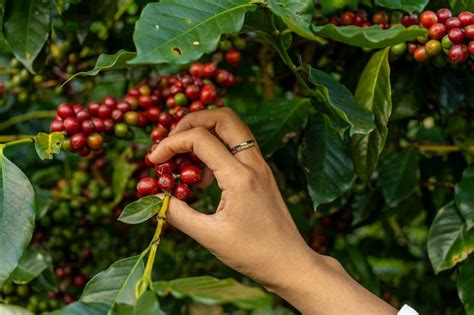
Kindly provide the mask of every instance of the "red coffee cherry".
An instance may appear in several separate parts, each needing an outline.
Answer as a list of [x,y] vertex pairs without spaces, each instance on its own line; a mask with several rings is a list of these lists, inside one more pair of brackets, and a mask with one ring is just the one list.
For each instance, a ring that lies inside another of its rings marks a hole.
[[72,282],[74,286],[76,286],[78,288],[83,288],[87,282],[87,278],[85,276],[81,275],[78,275],[74,277]]
[[447,31],[448,31],[454,28],[461,28],[462,26],[462,24],[460,20],[456,17],[451,17],[453,18],[449,18],[445,23],[445,24]]
[[75,115],[74,111],[72,106],[66,103],[62,103],[62,104],[58,106],[57,110],[57,114],[60,118],[65,119],[69,117],[74,117]]
[[188,109],[184,108],[178,108],[173,114],[174,120],[175,118],[175,122],[179,122],[185,115],[189,113]]
[[112,110],[116,108],[117,103],[114,97],[110,96],[106,96],[104,99],[103,104]]
[[149,177],[145,177],[145,178],[140,179],[138,183],[137,184],[137,191],[139,195],[144,196],[155,194],[158,192],[158,186],[154,178]]
[[61,132],[65,130],[63,123],[64,122],[58,119],[56,119],[51,122],[50,129],[51,132]]
[[341,21],[342,25],[347,26],[352,24],[353,19],[355,15],[353,12],[347,11],[341,15]]
[[105,105],[100,105],[100,107],[98,109],[98,116],[102,118],[107,118],[111,116],[112,111],[113,110]]
[[64,303],[66,304],[70,304],[74,302],[75,300],[73,296],[69,294],[65,294],[63,298]]
[[454,28],[450,30],[448,34],[448,38],[455,44],[462,44],[464,41],[465,35],[464,30],[456,28]]
[[87,135],[94,132],[96,128],[94,122],[91,120],[84,120],[81,124],[81,132]]
[[197,184],[201,181],[201,169],[198,167],[194,165],[186,165],[182,167],[181,166],[179,176],[180,174],[180,180],[185,183],[188,184],[192,185]]
[[168,191],[172,190],[175,185],[175,180],[174,176],[170,173],[165,173],[158,178],[157,183],[160,189],[165,190],[163,191]]
[[161,113],[161,111],[160,107],[152,106],[154,107],[149,107],[146,111],[146,116],[149,122],[157,122]]
[[101,104],[99,102],[95,101],[93,102],[91,102],[88,106],[88,110],[91,115],[98,115],[98,110]]
[[177,166],[175,162],[171,160],[168,161],[160,164],[157,164],[155,167],[155,172],[157,176],[160,176],[166,173],[172,173],[175,169],[176,171]]
[[206,106],[200,101],[195,101],[191,103],[189,107],[190,112],[195,112],[206,109]]
[[439,23],[443,23],[447,20],[452,17],[452,13],[449,9],[445,8],[440,8],[436,13],[438,17],[438,21]]
[[428,58],[429,56],[424,46],[419,46],[421,47],[416,48],[413,55],[415,60],[419,62],[424,62],[429,59]]
[[474,41],[470,41],[468,44],[468,52],[470,56],[474,56]]
[[150,135],[151,138],[154,143],[160,142],[162,140],[166,137],[168,136],[168,129],[163,126],[159,124],[158,126],[153,129]]
[[88,147],[94,150],[98,150],[102,148],[103,142],[103,137],[98,133],[91,133],[87,138],[87,143]]
[[207,84],[202,88],[200,95],[200,101],[204,103],[205,104],[212,104],[214,101],[216,97],[216,93],[215,88],[213,85]]
[[432,39],[440,40],[445,34],[446,32],[446,27],[441,23],[436,23],[432,25],[429,30],[429,37]]
[[95,129],[95,131],[99,132],[103,132],[105,131],[105,127],[104,122],[101,118],[95,117],[91,119],[94,125]]
[[141,107],[146,108],[147,108],[153,105],[153,100],[151,96],[149,95],[141,95],[139,98],[138,103]]
[[461,12],[458,16],[458,18],[463,26],[467,26],[472,24],[474,21],[473,14],[470,12],[463,11],[465,12]]
[[[231,65],[238,65],[240,62],[241,57],[241,53],[238,50],[232,49],[226,53],[225,58],[226,62],[230,64]],[[361,23],[360,27],[362,25]]]
[[189,73],[193,76],[199,77],[203,76],[203,64],[201,63],[194,63],[190,66]]
[[78,151],[84,148],[86,144],[86,136],[82,133],[76,133],[72,135],[70,139],[70,146],[73,151]]
[[388,24],[389,22],[389,17],[387,13],[383,11],[375,13],[372,19],[374,24]]
[[452,47],[449,51],[448,56],[449,61],[454,64],[460,64],[466,61],[469,55],[468,50],[466,45],[462,45],[458,44],[453,46]]
[[129,103],[125,101],[120,101],[117,105],[116,109],[122,111],[124,113],[125,113],[131,110],[131,107]]
[[65,131],[70,135],[79,132],[80,128],[80,124],[77,118],[73,117],[67,117],[63,122],[64,127]]
[[202,76],[206,78],[211,78],[215,76],[217,72],[217,66],[213,63],[205,63],[202,70]]
[[117,109],[114,109],[111,114],[111,117],[114,122],[120,122],[122,121],[124,117],[124,113],[121,111]]
[[172,192],[172,194],[176,197],[181,200],[185,200],[189,198],[191,191],[190,187],[187,184],[180,182],[176,184]]
[[159,117],[159,123],[165,127],[166,128],[170,126],[174,121],[174,119],[172,115],[168,112],[162,112]]
[[134,87],[130,88],[128,92],[128,96],[132,97],[137,98],[140,96],[140,92],[138,88],[137,87]]
[[424,27],[429,29],[432,25],[438,22],[438,17],[435,12],[431,11],[426,11],[422,13],[420,17],[420,22]]
[[110,118],[105,118],[104,120],[103,118],[104,128],[104,132],[108,134],[112,134],[114,132],[114,128],[115,124],[113,120]]
[[474,40],[474,24],[470,25],[469,25],[465,27],[465,37],[469,40]]
[[194,84],[193,84],[186,86],[185,94],[188,99],[193,100],[198,98],[200,93],[200,90],[198,86]]

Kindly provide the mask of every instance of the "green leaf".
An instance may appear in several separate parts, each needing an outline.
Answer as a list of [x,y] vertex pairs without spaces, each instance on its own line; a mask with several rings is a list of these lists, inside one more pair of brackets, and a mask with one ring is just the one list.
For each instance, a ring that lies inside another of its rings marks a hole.
[[201,277],[182,278],[169,281],[160,281],[152,283],[152,290],[161,296],[165,296],[169,294],[178,299],[189,298],[196,302],[209,305],[217,305],[230,303],[244,309],[263,309],[271,307],[271,297],[266,294],[259,288],[245,286],[232,279],[218,279],[208,276],[199,276]]
[[135,289],[136,284],[142,275],[144,270],[144,267],[142,259],[146,252],[145,252],[140,255],[122,259],[113,263],[109,268],[97,274],[87,283],[81,296],[80,301],[87,303],[104,303],[110,305],[118,303],[129,304],[134,304],[136,300]]
[[319,114],[310,119],[303,141],[298,153],[300,166],[302,167],[307,179],[308,190],[313,203],[314,211],[321,204],[330,202],[342,194],[349,188],[353,178],[353,167],[349,152],[347,143],[343,141],[327,116],[323,114]]
[[346,7],[351,9],[353,10],[357,9],[358,3],[359,5],[359,0],[340,0],[336,1],[332,0],[320,0],[321,10],[322,14],[327,15],[343,9]]
[[455,15],[459,14],[460,12],[465,11],[474,12],[474,2],[470,0],[450,0],[449,3],[452,10]]
[[436,273],[451,268],[460,262],[466,259],[469,254],[474,250],[474,233],[466,232],[466,224],[460,215],[454,201],[449,203],[441,209],[440,209],[435,218],[430,229],[428,240],[428,255],[432,265]]
[[374,53],[362,73],[359,80],[355,95],[356,100],[360,107],[374,113],[376,129],[367,135],[354,135],[351,140],[351,150],[356,172],[361,179],[368,181],[375,170],[378,163],[379,156],[384,147],[388,131],[387,127],[392,108],[390,76],[390,67],[388,59],[389,54],[389,50],[385,49]]
[[309,68],[309,78],[310,82],[316,85],[319,98],[326,106],[327,111],[331,118],[340,119],[351,126],[350,134],[360,133],[365,134],[374,129],[373,114],[366,109],[358,106],[350,91],[343,85],[338,82],[330,75],[324,72],[314,68]]
[[143,144],[149,147],[151,147],[153,143],[151,140],[150,135],[145,132],[144,131],[142,128],[139,128],[135,126],[129,126],[129,128],[133,133],[133,142],[136,144]]
[[160,309],[160,305],[156,296],[153,292],[147,291],[139,298],[135,305],[119,304],[114,305],[111,311],[110,315],[164,315],[165,313]]
[[302,0],[298,1],[290,0],[268,0],[268,6],[275,15],[279,16],[289,29],[304,38],[321,42],[322,39],[314,35],[310,29],[312,22],[314,11],[314,7],[313,0]]
[[6,0],[0,0],[0,39],[4,40],[3,27],[4,16],[5,12]]
[[254,110],[245,114],[244,118],[249,125],[251,129],[258,141],[260,147],[266,157],[271,156],[277,150],[282,147],[290,140],[296,136],[298,132],[304,128],[306,124],[309,115],[314,112],[309,99],[305,98],[290,100],[283,100],[264,101]]
[[422,12],[423,10],[429,2],[429,0],[375,0],[375,4],[379,6],[389,8],[389,9],[400,10],[410,13],[417,12]]
[[121,201],[126,190],[127,184],[133,173],[136,170],[137,166],[135,163],[130,163],[129,160],[133,155],[133,151],[131,147],[129,147],[121,153],[114,165],[112,177],[112,187],[116,203]]
[[50,29],[50,13],[48,0],[14,0],[9,8],[10,14],[5,21],[5,37],[15,56],[30,72],[34,73],[33,67],[33,63],[40,52],[48,37]]
[[0,146],[0,250],[2,262],[0,264],[0,287],[2,287],[5,281],[17,266],[21,258],[26,247],[31,239],[34,228],[35,220],[34,192],[31,184],[25,174],[3,154],[3,148]]
[[471,257],[459,265],[459,272],[457,282],[458,295],[463,304],[467,314],[474,314],[474,257]]
[[408,29],[401,25],[397,25],[389,29],[385,30],[376,25],[367,28],[363,28],[355,26],[343,26],[339,27],[333,24],[329,24],[322,26],[313,26],[312,29],[314,33],[327,38],[353,46],[378,49],[392,46],[404,42],[414,40],[419,36],[423,36],[427,34],[427,30],[417,26],[413,26]]
[[62,308],[58,310],[48,313],[48,315],[85,315],[83,314],[92,315],[107,315],[110,308],[110,306],[106,304],[98,303],[89,303],[91,304],[80,302],[82,301],[77,301]]
[[126,206],[123,210],[118,219],[120,221],[129,224],[138,224],[146,221],[158,213],[161,208],[163,200],[158,197],[154,196],[147,196],[135,201]]
[[379,178],[379,185],[386,202],[389,206],[393,206],[403,200],[410,195],[418,184],[419,175],[418,171],[419,167],[418,163],[419,163],[417,151],[411,150],[407,150],[400,152],[394,151],[387,153],[382,156]]
[[10,278],[14,283],[21,284],[26,284],[28,283],[37,277],[45,270],[48,268],[48,258],[46,256],[47,254],[39,250],[29,250],[24,253],[17,267],[11,275]]
[[125,69],[131,66],[126,63],[132,59],[136,56],[136,52],[131,52],[124,50],[120,50],[115,54],[101,54],[98,58],[94,68],[88,71],[76,73],[67,79],[62,85],[63,86],[75,78],[79,76],[96,76],[100,71],[117,70]]
[[463,173],[462,181],[455,186],[455,198],[456,204],[460,212],[466,223],[467,229],[471,229],[474,225],[474,167],[468,167]]
[[34,137],[36,151],[41,160],[49,159],[53,159],[53,154],[58,154],[61,150],[64,140],[65,136],[63,132],[55,132],[48,134],[40,132],[37,136]]
[[3,315],[34,315],[33,313],[26,309],[19,306],[13,305],[4,304],[0,304],[0,314]]
[[209,0],[196,1],[182,0],[164,0],[157,3],[149,3],[144,9],[136,24],[133,38],[137,51],[137,56],[128,63],[133,64],[156,63],[168,63],[183,64],[196,60],[204,54],[216,50],[221,34],[236,34],[242,27],[247,10],[255,9],[256,5],[249,0],[221,0],[217,2]]

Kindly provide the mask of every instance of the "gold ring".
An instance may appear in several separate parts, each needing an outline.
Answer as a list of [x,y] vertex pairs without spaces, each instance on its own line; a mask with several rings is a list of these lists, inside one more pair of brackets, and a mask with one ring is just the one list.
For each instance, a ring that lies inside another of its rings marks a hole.
[[244,142],[231,148],[230,152],[233,154],[235,154],[239,152],[252,147],[256,145],[256,144],[255,140],[251,139]]

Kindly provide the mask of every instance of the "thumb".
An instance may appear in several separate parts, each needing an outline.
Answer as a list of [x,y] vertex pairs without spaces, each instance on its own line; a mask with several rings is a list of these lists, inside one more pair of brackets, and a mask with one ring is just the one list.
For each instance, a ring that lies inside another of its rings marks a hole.
[[[215,218],[211,215],[207,215],[193,209],[185,202],[175,197],[171,196],[167,216],[167,221],[173,226],[205,246],[207,242],[213,238],[213,233],[215,230],[215,225],[213,222]],[[157,195],[162,199],[164,198],[164,194]]]

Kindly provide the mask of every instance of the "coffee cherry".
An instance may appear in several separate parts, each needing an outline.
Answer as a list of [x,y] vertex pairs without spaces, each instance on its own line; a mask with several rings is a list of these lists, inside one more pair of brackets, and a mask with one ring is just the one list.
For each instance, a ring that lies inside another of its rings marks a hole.
[[442,48],[445,49],[449,49],[453,46],[453,42],[450,40],[448,35],[445,35],[442,39]]
[[124,118],[125,122],[129,125],[135,126],[139,124],[140,117],[138,113],[134,111],[130,111],[126,113],[125,112]]
[[51,122],[50,129],[51,132],[60,132],[65,130],[63,123],[61,120],[56,119]]
[[212,104],[214,101],[216,97],[216,92],[214,86],[209,84],[206,84],[202,89],[200,95],[200,101],[204,103],[205,104]]
[[138,126],[141,127],[145,127],[147,125],[148,121],[146,115],[142,112],[138,112],[139,119]]
[[94,132],[96,128],[94,122],[91,120],[86,120],[81,123],[81,132],[87,135]]
[[474,40],[474,24],[472,24],[465,27],[465,37],[469,40]]
[[148,108],[146,111],[146,116],[149,122],[154,122],[158,121],[161,111],[160,107],[153,106],[153,107]]
[[131,110],[131,107],[129,103],[125,101],[120,101],[117,105],[116,109],[121,111],[121,112],[125,113]]
[[124,113],[121,111],[117,109],[114,109],[111,114],[111,117],[114,122],[120,122],[122,121],[124,117]]
[[160,176],[167,173],[172,173],[177,167],[176,163],[174,161],[170,160],[169,161],[159,164],[158,163],[155,167],[155,172],[157,176]]
[[449,39],[455,44],[462,44],[464,41],[465,35],[463,30],[456,28],[454,28],[450,30],[448,34]]
[[88,106],[88,110],[91,115],[98,115],[98,110],[101,104],[99,102],[95,101],[96,102],[91,102]]
[[404,42],[401,43],[396,45],[395,45],[390,48],[390,52],[394,55],[396,56],[400,56],[404,54],[406,52],[407,48],[407,44]]
[[458,18],[463,26],[467,26],[472,24],[474,21],[473,14],[470,12],[463,11],[465,12],[461,12],[458,16]]
[[433,40],[435,39],[428,41],[425,45],[425,49],[428,55],[432,56],[436,55],[440,53],[442,49],[441,44],[438,40]]
[[449,51],[448,58],[451,63],[456,64],[460,64],[466,61],[468,57],[468,50],[466,45],[460,45],[459,44],[452,46],[452,47]]
[[426,11],[422,13],[420,17],[420,22],[424,27],[428,29],[434,24],[438,22],[438,18],[436,14],[432,11]]
[[174,119],[172,115],[168,112],[162,112],[159,117],[159,124],[160,124],[166,128],[170,126],[174,121]]
[[74,277],[72,282],[74,286],[76,286],[78,288],[83,288],[87,282],[87,278],[85,276],[81,275],[78,275]]
[[112,110],[116,108],[117,103],[114,97],[110,96],[106,96],[104,99],[103,104]]
[[387,13],[383,11],[382,11],[374,14],[373,19],[372,19],[374,24],[388,24],[389,22],[389,17]]
[[175,108],[177,105],[173,96],[169,96],[166,100],[166,106],[171,109]]
[[449,31],[452,29],[457,28],[461,28],[462,26],[462,24],[460,20],[456,17],[451,17],[453,18],[449,18],[445,23],[446,30]]
[[70,135],[79,132],[80,128],[80,124],[78,120],[74,117],[67,117],[63,122],[64,127],[65,131]]
[[176,184],[172,192],[172,194],[176,197],[181,200],[185,200],[189,198],[191,190],[187,184],[181,182]]
[[146,108],[147,108],[153,105],[153,101],[151,96],[149,95],[141,95],[139,98],[138,103],[141,107]]
[[98,116],[102,118],[107,118],[111,116],[112,111],[113,110],[105,105],[100,105],[100,107],[98,109]]
[[200,101],[195,101],[191,103],[189,107],[190,112],[195,112],[206,109],[205,105]]
[[94,150],[98,150],[102,148],[103,142],[103,137],[98,133],[92,133],[87,137],[87,141],[88,147]]
[[202,76],[206,78],[211,78],[215,76],[217,72],[217,66],[213,63],[207,63],[203,65],[202,72]]
[[70,304],[74,302],[75,300],[73,296],[69,294],[65,294],[63,298],[64,303],[66,304]]
[[347,11],[341,15],[341,21],[342,25],[347,26],[352,24],[353,19],[355,15],[353,12]]
[[76,133],[72,135],[70,139],[70,146],[73,151],[78,151],[84,148],[86,144],[86,136],[82,133]]
[[158,126],[153,129],[150,135],[151,138],[154,143],[158,143],[159,142],[163,139],[168,136],[168,129],[166,129],[163,125],[159,124]]
[[413,25],[417,24],[417,18],[415,21],[412,16],[408,15],[404,15],[401,19],[401,24],[406,27],[409,27]]
[[470,41],[468,44],[468,52],[470,56],[474,56],[474,41]]
[[175,185],[175,179],[172,174],[168,173],[165,173],[158,178],[157,183],[159,188],[165,191],[170,191]]
[[246,45],[246,40],[240,37],[235,37],[233,40],[233,45],[236,49],[241,50],[245,49]]
[[144,196],[155,194],[158,192],[158,186],[154,178],[149,177],[145,177],[145,178],[140,179],[138,183],[137,184],[137,191],[139,195]]
[[114,128],[114,132],[117,137],[122,138],[126,136],[129,130],[127,124],[123,123],[117,123]]
[[114,132],[114,128],[115,124],[113,120],[110,118],[105,118],[104,120],[103,118],[104,128],[104,132],[108,134],[112,134]]
[[193,76],[199,77],[203,76],[203,64],[199,63],[193,63],[190,67],[189,69],[189,73]]
[[231,65],[238,65],[240,62],[241,57],[241,53],[238,50],[232,49],[226,53],[225,58],[226,62],[230,64]]
[[93,117],[95,118],[92,118],[92,123],[93,121],[95,131],[99,132],[103,132],[105,131],[105,127],[104,123],[102,119],[97,117]]
[[89,112],[84,110],[83,110],[76,112],[76,117],[80,123],[81,121],[82,123],[82,121],[90,119],[91,116]]
[[428,55],[424,46],[419,46],[421,47],[416,48],[413,55],[415,60],[419,62],[424,62],[428,59]]
[[447,20],[452,17],[452,13],[449,9],[445,8],[441,8],[443,9],[439,9],[436,13],[438,17],[438,21],[441,23],[443,23]]
[[62,103],[64,104],[59,105],[57,109],[57,115],[63,119],[65,119],[69,117],[74,117],[75,115],[74,111],[72,106],[66,103]]
[[[187,86],[185,92],[187,98],[191,100],[197,99],[198,98],[200,93],[200,89],[194,84],[190,84],[192,85]],[[176,99],[175,100],[176,102]]]
[[180,168],[180,173],[179,173],[181,181],[187,184],[198,184],[201,180],[201,170],[197,166],[191,165],[185,165]]
[[140,94],[143,95],[150,95],[151,91],[150,86],[147,84],[141,84],[138,88]]
[[187,104],[187,99],[185,94],[181,92],[179,93],[177,93],[174,97],[174,102],[178,105],[183,106]]
[[436,23],[432,25],[429,30],[429,36],[431,39],[435,39],[438,40],[442,38],[445,35],[446,31],[445,25],[440,23]]
[[352,24],[356,26],[361,27],[364,25],[365,21],[363,17],[359,15],[356,14],[353,19],[352,22]]

